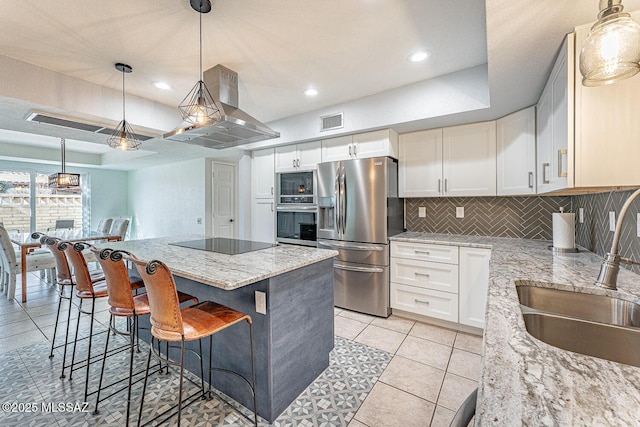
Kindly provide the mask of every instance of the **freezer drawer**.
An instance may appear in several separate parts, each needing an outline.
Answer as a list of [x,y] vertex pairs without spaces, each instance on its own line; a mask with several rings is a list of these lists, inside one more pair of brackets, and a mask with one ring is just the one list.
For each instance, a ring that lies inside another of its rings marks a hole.
[[341,262],[334,259],[334,296],[335,306],[377,316],[386,317],[390,314],[389,293],[389,271],[387,266],[375,266]]
[[390,272],[391,274],[391,282],[398,283],[430,289],[453,293],[458,293],[458,265],[439,263],[397,258],[391,258]]
[[354,263],[389,266],[389,244],[376,244],[366,243],[348,242],[320,239],[318,242],[318,248],[337,250],[340,254],[334,259],[348,263]]
[[432,317],[458,323],[458,295],[450,293],[426,289],[394,283],[391,283],[391,308]]
[[393,241],[391,245],[391,256],[401,258],[417,259],[434,262],[438,262],[452,264],[458,264],[459,255],[458,254],[458,247],[454,246],[441,245],[417,243],[409,242]]

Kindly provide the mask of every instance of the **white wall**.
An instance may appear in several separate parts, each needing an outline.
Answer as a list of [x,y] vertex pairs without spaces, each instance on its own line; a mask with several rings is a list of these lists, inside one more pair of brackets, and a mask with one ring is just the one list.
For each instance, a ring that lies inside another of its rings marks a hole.
[[[124,171],[71,167],[67,164],[66,171],[72,173],[89,174],[90,207],[91,223],[91,229],[95,229],[98,223],[102,217],[110,217],[129,216],[128,195],[128,173]],[[57,165],[10,161],[0,160],[0,170],[9,171],[36,172],[47,174],[58,172],[61,166]]]
[[[128,179],[129,193],[129,210],[132,220],[131,239],[149,238],[185,234],[205,234],[206,193],[207,181],[205,170],[206,158],[193,160],[148,168],[136,171],[130,171]],[[197,218],[202,218],[202,224],[197,224]]]

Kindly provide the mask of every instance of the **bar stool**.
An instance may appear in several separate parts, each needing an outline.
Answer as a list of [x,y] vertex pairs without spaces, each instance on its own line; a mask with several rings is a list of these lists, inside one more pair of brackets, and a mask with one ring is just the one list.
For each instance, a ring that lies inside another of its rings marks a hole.
[[[84,395],[84,401],[87,401],[90,365],[97,360],[92,361],[91,352],[93,337],[93,332],[95,308],[95,303],[96,299],[103,298],[108,296],[107,285],[105,279],[97,280],[93,280],[89,271],[86,260],[82,251],[92,246],[85,242],[77,242],[73,243],[63,241],[59,243],[58,248],[64,251],[75,273],[76,285],[76,294],[80,301],[78,308],[78,317],[76,326],[70,371],[69,380],[72,380],[73,375],[73,371],[82,367],[75,367],[75,360],[81,314],[90,315],[90,326],[88,338],[88,346],[86,364],[86,373]],[[130,283],[131,289],[135,290],[144,286],[142,280],[138,278],[133,278]],[[84,301],[89,299],[91,300],[91,312],[83,311],[82,307]],[[66,359],[63,363],[63,374],[66,364]]]
[[[138,316],[150,314],[149,301],[146,293],[133,295],[130,276],[122,255],[130,253],[123,251],[115,251],[109,248],[99,249],[91,246],[90,250],[94,253],[104,272],[108,293],[108,300],[110,307],[110,321],[102,361],[102,365],[95,406],[94,415],[99,413],[98,407],[101,400],[101,391],[122,382],[122,380],[103,386],[104,371],[108,352],[109,340],[112,330],[121,335],[128,336],[130,349],[126,421],[125,425],[129,426],[131,397],[131,388],[133,381],[133,377],[146,371],[133,373],[134,350],[138,334]],[[127,318],[127,332],[116,329],[115,317]],[[179,292],[178,297],[180,303],[192,301],[196,304],[199,302],[197,298],[188,294]],[[121,388],[102,398],[104,400],[125,389]]]
[[[246,319],[249,328],[251,363],[251,382],[239,373],[224,369],[211,367],[211,352],[209,359],[209,396],[211,392],[211,371],[216,370],[231,373],[245,381],[250,387],[253,397],[254,426],[257,426],[257,412],[255,386],[255,374],[252,331],[252,320],[250,316],[214,302],[207,301],[181,309],[179,303],[175,281],[169,268],[162,261],[155,260],[144,262],[131,255],[129,259],[133,261],[145,284],[151,312],[151,343],[146,368],[148,373],[152,354],[168,364],[180,367],[180,377],[178,403],[157,416],[154,420],[165,415],[177,406],[178,426],[180,425],[181,417],[184,369],[185,347],[186,342],[199,340],[199,356],[201,368],[202,392],[201,397],[206,397],[204,386],[204,375],[202,363],[202,338],[210,337],[210,348],[212,347],[212,335]],[[175,343],[180,343],[180,359],[178,363],[154,352],[153,339]],[[145,375],[138,420],[138,427],[141,422],[148,375]],[[193,398],[201,393],[196,393],[187,398],[185,407],[194,402]],[[175,414],[171,414],[159,423],[164,423]]]
[[[56,283],[60,286],[59,293],[59,300],[50,353],[49,358],[54,358],[54,349],[64,346],[62,374],[60,378],[65,378],[64,371],[64,362],[66,359],[68,343],[73,292],[74,280],[67,258],[63,250],[57,247],[62,240],[44,235],[40,233],[34,233],[34,238],[39,234],[41,243],[44,244],[53,255],[56,263]],[[69,304],[67,315],[67,324],[64,344],[56,346],[55,343],[61,308],[63,300],[68,300]],[[94,282],[104,279],[103,273],[99,271],[90,271],[91,280]],[[65,296],[65,289],[68,289],[68,296]]]

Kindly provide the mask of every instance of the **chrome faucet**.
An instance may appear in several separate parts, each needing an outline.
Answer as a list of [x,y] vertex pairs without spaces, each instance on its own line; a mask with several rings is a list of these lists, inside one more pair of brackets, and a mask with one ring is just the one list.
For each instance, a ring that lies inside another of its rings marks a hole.
[[635,199],[640,196],[640,189],[638,189],[626,200],[621,210],[616,226],[611,249],[605,256],[597,279],[595,285],[608,289],[617,290],[617,279],[620,263],[633,264],[640,265],[640,263],[627,258],[619,256],[618,252],[619,242],[622,230],[622,225],[628,209]]

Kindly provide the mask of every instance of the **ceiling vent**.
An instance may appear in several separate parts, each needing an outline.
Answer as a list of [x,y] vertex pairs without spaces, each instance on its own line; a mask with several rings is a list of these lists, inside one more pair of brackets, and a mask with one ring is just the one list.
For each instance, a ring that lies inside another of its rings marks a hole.
[[321,122],[320,131],[325,131],[330,130],[339,129],[344,127],[343,118],[343,113],[336,113],[338,114],[333,114],[320,117]]
[[[28,121],[53,125],[70,129],[86,131],[94,133],[109,135],[114,132],[114,129],[99,124],[86,121],[81,121],[73,118],[55,115],[50,113],[45,113],[36,111],[32,111],[26,119]],[[141,141],[145,141],[154,138],[151,136],[137,134],[134,136]]]

